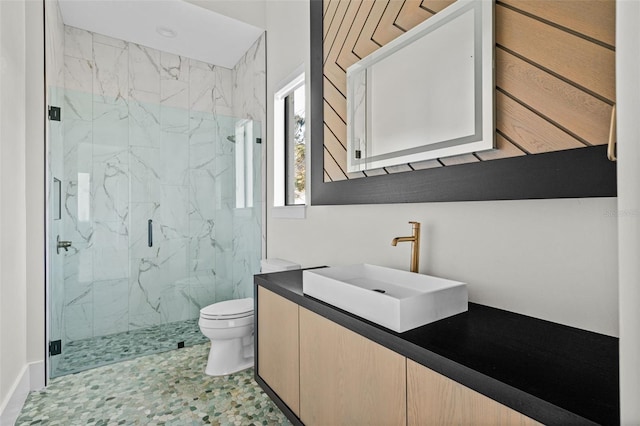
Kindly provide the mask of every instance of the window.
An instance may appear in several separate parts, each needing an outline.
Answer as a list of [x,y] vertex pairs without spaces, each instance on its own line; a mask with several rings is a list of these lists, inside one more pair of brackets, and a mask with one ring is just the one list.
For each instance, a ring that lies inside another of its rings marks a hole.
[[307,146],[305,134],[306,123],[305,106],[306,102],[305,91],[305,73],[296,73],[295,77],[288,80],[275,95],[274,106],[274,134],[275,138],[274,153],[274,178],[275,182],[274,199],[274,206],[294,206],[306,204]]

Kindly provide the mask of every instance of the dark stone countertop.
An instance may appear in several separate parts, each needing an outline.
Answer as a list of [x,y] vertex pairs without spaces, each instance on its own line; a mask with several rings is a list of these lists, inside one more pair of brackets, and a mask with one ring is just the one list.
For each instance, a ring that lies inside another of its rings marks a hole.
[[469,302],[469,311],[402,333],[397,333],[303,294],[302,289],[302,270],[255,275],[255,283],[423,365],[530,417],[547,425],[592,424],[619,425],[619,392],[618,339],[603,335]]

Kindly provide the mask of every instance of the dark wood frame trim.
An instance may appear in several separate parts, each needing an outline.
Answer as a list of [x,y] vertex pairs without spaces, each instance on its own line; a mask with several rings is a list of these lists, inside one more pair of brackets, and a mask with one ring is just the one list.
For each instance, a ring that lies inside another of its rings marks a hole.
[[323,76],[323,0],[310,0],[311,73],[310,77],[311,99],[310,123],[311,153],[311,205],[379,204],[392,203],[467,201],[598,197],[613,197],[617,196],[616,165],[606,158],[606,146],[595,146],[555,152],[479,162],[438,168],[332,182],[324,182]]

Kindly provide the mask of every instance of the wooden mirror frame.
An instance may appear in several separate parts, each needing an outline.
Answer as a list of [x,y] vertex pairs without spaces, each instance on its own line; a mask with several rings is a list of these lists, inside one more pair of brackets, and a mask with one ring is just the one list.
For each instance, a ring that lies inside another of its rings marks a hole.
[[501,200],[600,197],[616,197],[616,164],[607,159],[607,145],[591,146],[582,148],[436,168],[332,182],[324,182],[323,75],[323,0],[310,0],[311,86],[310,114],[311,162],[311,205],[333,205]]

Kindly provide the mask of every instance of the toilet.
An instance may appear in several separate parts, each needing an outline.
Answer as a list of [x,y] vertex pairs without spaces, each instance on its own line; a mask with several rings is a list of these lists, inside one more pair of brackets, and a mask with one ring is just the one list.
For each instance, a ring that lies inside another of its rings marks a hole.
[[[211,340],[211,347],[205,372],[207,375],[216,376],[228,375],[254,366],[254,298],[244,298],[219,302],[200,309],[199,326],[202,333]],[[261,261],[261,269],[263,273],[275,272],[294,269],[300,269],[300,265],[280,259],[266,259]]]

